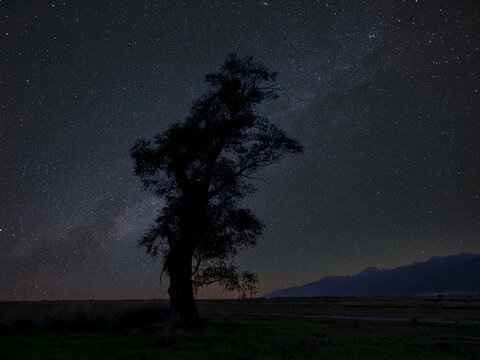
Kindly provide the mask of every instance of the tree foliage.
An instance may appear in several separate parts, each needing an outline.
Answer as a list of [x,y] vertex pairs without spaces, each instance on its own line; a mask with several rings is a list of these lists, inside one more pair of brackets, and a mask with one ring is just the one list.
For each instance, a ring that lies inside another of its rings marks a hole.
[[252,57],[242,57],[232,54],[226,60],[218,73],[207,75],[206,80],[211,90],[193,104],[190,114],[184,122],[174,124],[151,140],[142,139],[137,141],[131,151],[135,164],[135,174],[139,176],[146,187],[165,200],[165,206],[161,210],[154,224],[139,242],[150,255],[163,257],[163,271],[171,277],[170,294],[172,290],[172,273],[178,270],[178,263],[184,263],[190,273],[191,285],[195,290],[200,286],[217,283],[229,290],[239,290],[243,296],[255,294],[257,274],[239,270],[234,263],[234,258],[241,249],[255,246],[264,226],[248,208],[243,207],[242,200],[255,191],[253,176],[259,169],[274,163],[286,153],[296,153],[301,151],[301,146],[256,110],[257,106],[266,100],[277,99],[278,89],[275,83],[276,74],[269,71],[262,65],[254,62]]

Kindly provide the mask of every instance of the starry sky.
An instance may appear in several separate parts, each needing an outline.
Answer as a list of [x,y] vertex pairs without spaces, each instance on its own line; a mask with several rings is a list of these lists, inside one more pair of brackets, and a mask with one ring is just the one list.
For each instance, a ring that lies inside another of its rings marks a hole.
[[[229,53],[247,54],[279,73],[280,99],[262,106],[260,110],[304,145],[304,154],[288,157],[258,174],[258,192],[245,201],[267,225],[257,247],[240,255],[237,264],[260,274],[260,294],[318,279],[326,275],[355,274],[367,266],[392,267],[461,252],[480,252],[480,5],[479,1],[411,0],[346,1],[310,0],[162,1],[134,0],[98,1],[37,1],[1,0],[0,13],[0,299],[106,299],[166,297],[167,284],[159,285],[160,262],[149,258],[135,244],[163,204],[145,189],[134,175],[129,150],[137,138],[152,136],[188,115],[191,103],[205,91],[204,75],[216,71]],[[198,297],[232,297],[213,287],[200,292]]]

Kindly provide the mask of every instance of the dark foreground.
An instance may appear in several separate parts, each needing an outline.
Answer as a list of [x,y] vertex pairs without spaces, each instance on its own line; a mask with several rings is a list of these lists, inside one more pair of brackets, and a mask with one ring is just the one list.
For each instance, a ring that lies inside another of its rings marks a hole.
[[[246,359],[480,359],[480,327],[479,323],[467,324],[462,320],[480,320],[480,299],[408,299],[398,300],[318,299],[314,300],[223,301],[199,302],[199,309],[206,322],[205,329],[183,333],[165,333],[160,326],[166,315],[167,303],[150,301],[112,302],[0,303],[0,359]],[[410,316],[410,321],[376,321],[299,317],[294,314],[369,316],[374,315],[393,318]],[[451,323],[420,322],[421,318],[451,319]]]

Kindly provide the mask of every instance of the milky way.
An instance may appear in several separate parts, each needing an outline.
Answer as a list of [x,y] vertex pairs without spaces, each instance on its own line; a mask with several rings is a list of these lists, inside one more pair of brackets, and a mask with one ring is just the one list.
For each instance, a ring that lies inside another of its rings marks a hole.
[[[258,192],[246,201],[267,226],[257,248],[240,255],[239,265],[259,273],[261,293],[316,280],[325,275],[356,273],[367,266],[392,267],[438,255],[480,251],[480,119],[480,7],[476,1],[155,1],[56,1],[26,2],[6,0],[0,2],[0,263],[0,299],[152,298],[166,296],[166,286],[159,286],[160,263],[149,258],[135,244],[163,203],[144,190],[135,175],[128,151],[137,138],[151,136],[187,116],[191,103],[205,91],[204,75],[216,71],[229,52],[248,54],[277,72],[281,98],[259,109],[304,145],[304,155],[288,158],[258,175]],[[213,289],[202,292],[199,296],[233,296]]]

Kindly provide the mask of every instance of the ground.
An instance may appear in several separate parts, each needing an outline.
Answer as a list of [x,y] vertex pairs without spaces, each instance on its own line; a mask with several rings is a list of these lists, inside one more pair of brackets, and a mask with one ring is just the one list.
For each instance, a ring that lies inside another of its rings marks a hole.
[[[474,359],[480,359],[480,322],[465,323],[464,320],[480,320],[480,299],[465,298],[447,299],[431,298],[422,299],[334,299],[239,301],[204,301],[197,304],[206,324],[205,329],[189,332],[166,333],[161,328],[161,322],[165,319],[168,303],[159,301],[113,302],[0,303],[0,320],[1,324],[0,351],[2,359],[232,359]],[[350,316],[376,316],[398,318],[397,321],[336,319],[320,317],[333,315]],[[423,319],[452,320],[446,323],[423,322]],[[298,317],[307,313],[315,317]]]

